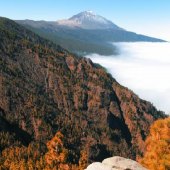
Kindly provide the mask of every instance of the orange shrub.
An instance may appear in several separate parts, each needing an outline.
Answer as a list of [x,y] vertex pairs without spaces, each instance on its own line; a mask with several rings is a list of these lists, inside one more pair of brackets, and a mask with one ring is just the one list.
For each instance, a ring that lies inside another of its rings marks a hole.
[[170,170],[170,116],[169,118],[163,119],[158,120],[154,122],[150,129],[150,134],[147,138],[145,142],[146,146],[146,151],[143,158],[138,161],[150,170]]

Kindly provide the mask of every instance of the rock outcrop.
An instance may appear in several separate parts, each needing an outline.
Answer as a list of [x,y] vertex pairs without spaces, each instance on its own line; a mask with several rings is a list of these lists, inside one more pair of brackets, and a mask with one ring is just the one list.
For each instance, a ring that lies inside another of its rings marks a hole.
[[122,157],[116,156],[114,157],[108,158],[103,160],[102,163],[98,162],[92,163],[92,164],[88,166],[86,170],[148,170],[142,166],[138,163],[137,162],[130,159],[126,159]]

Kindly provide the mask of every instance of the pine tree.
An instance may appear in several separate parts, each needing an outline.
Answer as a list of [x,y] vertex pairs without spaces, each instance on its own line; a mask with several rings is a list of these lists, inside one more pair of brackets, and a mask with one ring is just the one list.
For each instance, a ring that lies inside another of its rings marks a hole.
[[79,162],[79,168],[80,170],[84,170],[87,166],[88,161],[87,163],[88,157],[87,151],[83,150],[82,152],[81,150],[81,156]]
[[146,146],[146,151],[143,158],[139,160],[139,162],[149,169],[152,170],[170,170],[170,117],[165,119],[156,121],[151,127],[150,130],[150,134],[147,138],[145,142]]
[[54,167],[58,170],[68,170],[69,168],[69,167],[66,163],[68,153],[67,149],[64,148],[62,140],[64,136],[63,135],[61,132],[57,132],[55,136],[47,143],[48,152],[45,155],[45,159],[48,166],[52,168]]

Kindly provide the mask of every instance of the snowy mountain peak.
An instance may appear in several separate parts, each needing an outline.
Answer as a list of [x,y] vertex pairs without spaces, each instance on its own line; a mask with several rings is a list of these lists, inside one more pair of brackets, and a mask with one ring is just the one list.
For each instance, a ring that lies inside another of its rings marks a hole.
[[101,16],[96,14],[92,11],[83,11],[85,12],[81,12],[73,16],[67,20],[62,20],[58,21],[58,24],[61,25],[69,26],[73,27],[77,27],[85,29],[118,29],[116,30],[121,29],[121,28],[116,25],[112,22]]
[[82,13],[92,15],[96,15],[96,13],[90,10],[86,11],[80,13],[84,14]]
[[94,14],[94,12],[90,10],[84,12]]
[[96,16],[96,13],[90,10],[86,11],[80,13],[74,16],[80,15],[86,17],[91,17]]

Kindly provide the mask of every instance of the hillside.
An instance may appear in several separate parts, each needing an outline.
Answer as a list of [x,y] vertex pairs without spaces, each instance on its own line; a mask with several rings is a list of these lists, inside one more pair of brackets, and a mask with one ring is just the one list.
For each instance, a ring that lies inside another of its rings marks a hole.
[[[100,161],[107,157],[115,155],[135,159],[137,154],[143,154],[143,145],[150,126],[156,119],[166,117],[163,113],[159,111],[150,103],[141,99],[127,88],[123,87],[100,66],[93,63],[88,59],[76,56],[51,42],[43,39],[12,21],[4,18],[0,18],[0,151],[14,146],[25,147],[31,146],[33,153],[40,153],[41,156],[47,151],[46,142],[50,140],[58,130],[64,134],[64,145],[69,151],[69,157],[68,161],[72,163],[77,163],[80,156],[80,151],[84,149],[89,153],[88,158],[89,162],[96,161]],[[2,154],[0,162],[4,161]]]
[[104,55],[108,55],[117,54],[117,49],[110,43],[117,42],[136,42],[140,41],[155,42],[164,42],[163,40],[134,33],[126,30],[118,26],[111,21],[110,21],[105,18],[90,11],[85,11],[75,15],[68,19],[56,21],[41,21],[25,20],[15,21],[22,25],[34,32],[45,38],[53,41],[54,43],[62,45],[65,48],[71,51],[79,54],[96,53]]

